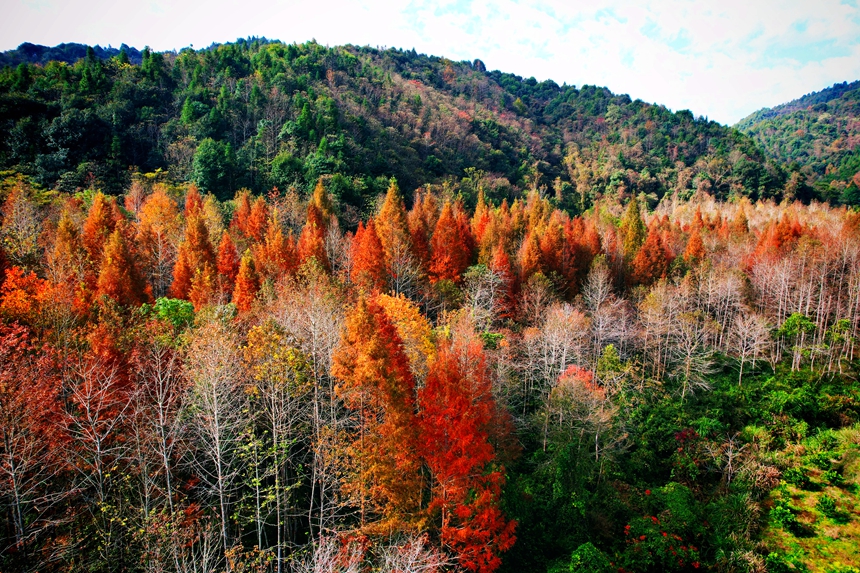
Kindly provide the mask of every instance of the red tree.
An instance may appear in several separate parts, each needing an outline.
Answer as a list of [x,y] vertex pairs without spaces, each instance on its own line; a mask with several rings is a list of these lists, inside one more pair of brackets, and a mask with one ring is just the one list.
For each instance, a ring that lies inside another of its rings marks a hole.
[[432,475],[430,509],[439,512],[441,541],[458,555],[461,565],[472,572],[487,573],[494,571],[501,563],[499,555],[513,545],[515,522],[506,520],[499,506],[504,477],[503,468],[491,466],[497,457],[491,441],[492,428],[497,415],[492,393],[490,375],[480,343],[473,341],[461,353],[450,346],[443,348],[431,366],[426,383],[420,394],[423,456]]
[[632,262],[631,277],[633,284],[650,285],[659,279],[667,277],[671,261],[662,239],[662,234],[657,225],[652,225],[645,240]]
[[471,262],[471,251],[467,238],[463,234],[464,230],[462,222],[458,218],[450,204],[446,202],[442,209],[433,234],[431,246],[432,258],[430,266],[431,277],[435,280],[450,280],[454,282],[460,282],[463,273]]
[[373,219],[368,221],[366,228],[361,222],[352,241],[351,249],[352,265],[350,276],[352,281],[369,292],[384,291],[387,281],[384,250],[377,234]]
[[151,289],[145,283],[138,268],[137,263],[131,253],[119,227],[110,236],[104,248],[103,258],[97,284],[96,296],[106,296],[121,304],[128,305],[138,305],[151,299]]
[[355,308],[348,314],[344,334],[333,360],[332,375],[339,381],[336,391],[359,416],[359,427],[348,450],[353,468],[344,489],[359,506],[362,527],[365,531],[384,534],[413,529],[420,523],[421,485],[415,410],[415,384],[400,336],[382,307],[374,301],[361,298]]
[[217,259],[217,270],[219,278],[219,291],[226,293],[232,293],[237,275],[239,270],[240,260],[235,246],[229,233],[225,230],[222,235],[218,250]]
[[249,311],[255,298],[256,294],[259,289],[259,278],[255,268],[253,258],[250,251],[246,251],[241,260],[233,294],[233,301],[239,311],[244,312]]

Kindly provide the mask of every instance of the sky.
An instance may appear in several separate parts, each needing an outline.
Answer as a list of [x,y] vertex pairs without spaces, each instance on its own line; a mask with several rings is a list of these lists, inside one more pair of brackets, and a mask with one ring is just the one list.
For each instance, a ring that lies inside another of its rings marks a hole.
[[250,36],[262,36],[287,42],[317,41],[330,46],[345,44],[396,47],[459,60],[481,59],[488,68],[578,86],[589,84],[609,87],[613,92],[664,105],[673,110],[685,109],[730,126],[757,109],[777,105],[838,82],[860,80],[860,0],[639,0],[548,0],[531,2],[514,0],[327,0],[322,2],[287,0],[200,1],[186,0],[3,0],[0,9],[0,50],[13,49],[23,42],[50,45],[66,42],[172,50],[192,46],[197,49]]

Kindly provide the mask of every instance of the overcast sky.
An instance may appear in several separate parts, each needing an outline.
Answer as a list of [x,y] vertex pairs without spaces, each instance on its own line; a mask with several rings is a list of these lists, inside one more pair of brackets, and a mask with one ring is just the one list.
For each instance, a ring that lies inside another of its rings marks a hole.
[[24,41],[49,45],[67,42],[120,46],[121,42],[139,48],[147,45],[158,50],[180,49],[192,44],[196,49],[242,37],[261,36],[295,43],[313,39],[327,45],[352,44],[405,48],[458,60],[482,59],[488,68],[576,85],[595,84],[676,110],[686,109],[730,125],[763,106],[773,106],[838,82],[860,80],[860,8],[857,0],[790,0],[648,1],[550,0],[535,2],[508,0],[414,0],[244,1],[138,0],[132,2],[97,0],[3,0],[0,22],[0,50],[13,49]]

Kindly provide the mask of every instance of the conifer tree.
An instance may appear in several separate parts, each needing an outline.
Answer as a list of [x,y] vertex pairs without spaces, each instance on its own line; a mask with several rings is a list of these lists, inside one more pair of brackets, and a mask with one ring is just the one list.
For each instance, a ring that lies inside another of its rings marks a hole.
[[666,278],[671,261],[665,247],[657,225],[651,225],[647,238],[632,262],[632,270],[631,277],[634,284],[649,285],[661,278]]
[[219,245],[216,264],[220,287],[221,292],[228,293],[232,293],[235,285],[235,281],[239,270],[240,260],[235,246],[229,233],[225,229],[222,233],[221,241]]
[[258,290],[260,286],[259,279],[251,252],[247,250],[242,257],[235,283],[232,301],[240,312],[246,312],[250,310]]
[[694,266],[703,260],[706,254],[700,232],[698,228],[694,227],[689,239],[685,250],[683,256],[686,263],[691,266]]
[[351,251],[352,265],[350,275],[351,281],[368,292],[384,291],[387,282],[384,252],[372,219],[370,219],[366,227],[361,222],[352,241]]
[[334,355],[332,374],[338,381],[337,393],[358,416],[358,425],[348,450],[351,463],[344,490],[358,507],[361,528],[364,532],[390,535],[397,532],[411,530],[421,524],[421,483],[417,428],[415,413],[415,383],[397,330],[380,305],[362,297],[347,317],[342,340]]
[[303,228],[299,238],[297,247],[300,263],[303,264],[314,258],[320,266],[327,271],[331,270],[325,247],[325,228],[320,210],[315,204],[311,203],[308,207],[308,212],[306,224]]
[[186,193],[184,208],[184,214],[187,219],[200,216],[203,210],[203,201],[198,188],[194,183],[190,184]]
[[465,569],[481,573],[491,573],[501,565],[500,554],[513,546],[515,523],[506,519],[500,508],[501,489],[504,484],[504,469],[496,464],[496,453],[491,441],[496,414],[491,381],[484,354],[478,341],[470,341],[465,348],[453,348],[450,344],[443,347],[431,365],[425,386],[420,393],[422,454],[432,476],[430,509],[438,520],[441,541],[454,552]]
[[451,204],[446,202],[443,206],[433,234],[431,245],[432,249],[432,258],[430,268],[431,275],[434,280],[449,280],[455,282],[460,282],[463,273],[469,265],[471,257],[471,251],[463,234],[464,228],[458,221]]
[[390,274],[396,268],[399,259],[412,252],[411,237],[404,203],[396,182],[392,181],[389,187],[384,201],[375,221],[376,230],[384,250],[386,259],[386,265]]
[[646,239],[648,232],[642,219],[638,199],[631,199],[618,227],[618,232],[621,243],[623,255],[625,261],[631,261],[636,255],[639,249]]
[[124,305],[137,305],[147,301],[151,298],[123,236],[120,228],[116,228],[110,236],[104,248],[103,257],[97,283],[96,296],[106,296]]

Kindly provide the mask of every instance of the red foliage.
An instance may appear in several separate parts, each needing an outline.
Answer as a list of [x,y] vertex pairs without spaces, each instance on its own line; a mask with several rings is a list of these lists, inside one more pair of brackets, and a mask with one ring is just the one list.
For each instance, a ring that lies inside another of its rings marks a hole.
[[432,258],[430,266],[431,280],[449,280],[455,282],[460,282],[463,273],[471,263],[471,235],[465,235],[467,229],[464,224],[455,213],[450,203],[445,202],[434,230],[431,244]]
[[241,260],[237,277],[236,278],[232,301],[240,312],[245,312],[249,311],[255,298],[257,292],[260,286],[259,281],[259,277],[256,271],[253,258],[250,251],[246,251]]
[[450,346],[443,349],[431,366],[426,383],[420,394],[423,457],[433,477],[430,508],[439,512],[441,519],[440,533],[442,542],[457,554],[461,565],[471,571],[486,573],[496,570],[502,564],[499,555],[513,545],[515,522],[507,520],[499,507],[504,476],[502,467],[490,468],[496,456],[490,440],[496,407],[492,396],[490,375],[480,343],[472,342],[461,352]]
[[649,285],[661,278],[666,278],[671,262],[671,258],[664,245],[660,231],[656,225],[651,225],[645,242],[639,250],[632,262],[631,277],[633,284],[644,285]]
[[308,214],[306,223],[300,235],[297,247],[300,263],[304,264],[311,259],[315,259],[326,271],[330,270],[328,258],[325,248],[325,227],[320,209],[315,204],[311,203],[308,208]]
[[366,228],[361,222],[352,241],[351,249],[352,265],[350,276],[352,281],[369,292],[384,291],[386,284],[386,272],[384,250],[377,234],[373,219],[368,221]]
[[222,234],[221,240],[219,245],[216,264],[219,277],[219,283],[221,292],[232,292],[239,269],[240,262],[237,250],[229,233],[225,230]]

